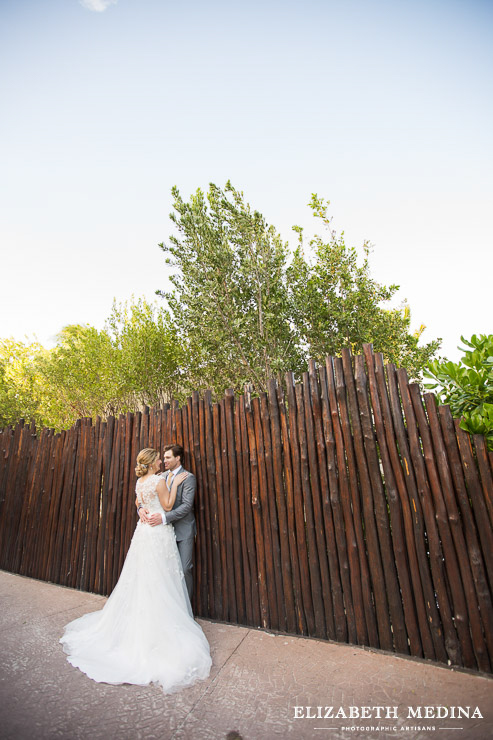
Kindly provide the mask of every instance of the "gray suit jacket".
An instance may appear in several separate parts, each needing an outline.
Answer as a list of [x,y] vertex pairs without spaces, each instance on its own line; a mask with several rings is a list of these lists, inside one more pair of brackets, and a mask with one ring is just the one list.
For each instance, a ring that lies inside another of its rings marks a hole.
[[165,513],[166,521],[169,524],[173,524],[177,541],[194,537],[196,533],[196,526],[194,514],[194,500],[196,485],[196,478],[191,472],[187,471],[189,476],[178,486],[178,488],[175,502],[171,511]]

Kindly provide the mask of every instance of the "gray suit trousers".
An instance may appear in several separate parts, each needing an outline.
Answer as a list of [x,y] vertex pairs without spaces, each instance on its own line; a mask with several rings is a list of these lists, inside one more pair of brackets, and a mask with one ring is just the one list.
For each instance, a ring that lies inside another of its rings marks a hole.
[[187,590],[191,603],[193,592],[193,550],[195,537],[193,536],[186,539],[176,541],[184,573]]

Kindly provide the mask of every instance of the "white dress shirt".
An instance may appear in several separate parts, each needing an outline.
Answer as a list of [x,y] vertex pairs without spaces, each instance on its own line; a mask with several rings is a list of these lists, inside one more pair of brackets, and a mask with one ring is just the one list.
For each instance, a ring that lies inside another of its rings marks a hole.
[[[165,479],[168,488],[170,491],[175,477],[182,469],[182,465],[180,465],[172,471],[167,471],[167,474],[162,475]],[[161,514],[163,526],[166,522],[166,516],[164,512]]]

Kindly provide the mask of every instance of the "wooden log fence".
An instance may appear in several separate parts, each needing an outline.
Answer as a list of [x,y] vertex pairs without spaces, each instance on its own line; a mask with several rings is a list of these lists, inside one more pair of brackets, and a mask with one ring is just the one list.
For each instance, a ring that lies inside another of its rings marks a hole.
[[0,567],[12,572],[100,594],[109,594],[117,581],[136,524],[134,467],[138,450],[149,445],[158,449],[175,442],[185,447],[185,466],[197,476],[196,514],[198,530],[195,558],[194,613],[207,618],[383,649],[489,673],[493,670],[493,457],[482,436],[468,436],[452,418],[449,407],[437,407],[435,398],[409,383],[405,371],[388,364],[366,344],[363,355],[352,357],[348,350],[319,367],[312,360],[299,385],[289,372],[282,388],[272,379],[266,393],[254,398],[247,392],[238,398],[229,390],[218,404],[196,392],[181,409],[177,403],[103,420],[80,419],[71,429],[59,433],[23,424],[0,430]]

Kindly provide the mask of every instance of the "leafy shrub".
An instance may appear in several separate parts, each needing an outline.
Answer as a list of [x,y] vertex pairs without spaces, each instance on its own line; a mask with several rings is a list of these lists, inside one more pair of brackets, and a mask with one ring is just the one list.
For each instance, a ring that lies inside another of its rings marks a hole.
[[489,449],[493,449],[493,334],[488,335],[473,335],[469,341],[461,336],[461,341],[471,349],[459,348],[465,353],[459,364],[448,361],[433,361],[428,364],[428,368],[423,374],[433,382],[425,383],[425,387],[435,392],[441,403],[448,404],[454,417],[461,419],[460,428],[473,434],[481,434],[486,437]]

